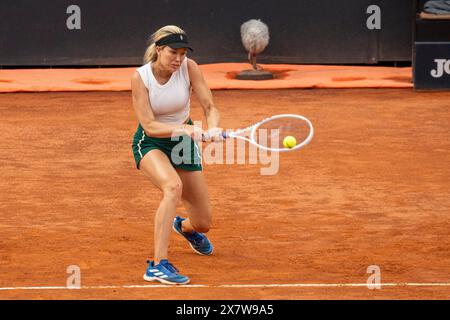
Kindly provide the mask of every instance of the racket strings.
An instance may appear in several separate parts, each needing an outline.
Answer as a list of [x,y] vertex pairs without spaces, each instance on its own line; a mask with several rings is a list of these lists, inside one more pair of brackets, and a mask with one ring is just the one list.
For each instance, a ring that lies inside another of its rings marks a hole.
[[255,132],[254,137],[255,142],[262,146],[275,149],[285,149],[283,142],[286,137],[293,137],[298,145],[301,143],[309,136],[310,129],[306,121],[296,118],[284,117],[267,121],[258,126]]

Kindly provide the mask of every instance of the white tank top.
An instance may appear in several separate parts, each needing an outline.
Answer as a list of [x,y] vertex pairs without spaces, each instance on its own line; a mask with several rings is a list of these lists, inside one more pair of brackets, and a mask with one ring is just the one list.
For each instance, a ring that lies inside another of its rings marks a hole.
[[158,83],[152,71],[151,64],[150,62],[136,69],[139,73],[145,86],[148,90],[149,94],[149,99],[154,116],[156,121],[173,124],[181,124],[187,121],[190,115],[190,103],[191,87],[189,77],[187,61],[189,58],[185,57],[179,69],[172,74],[170,79],[166,84],[162,85]]

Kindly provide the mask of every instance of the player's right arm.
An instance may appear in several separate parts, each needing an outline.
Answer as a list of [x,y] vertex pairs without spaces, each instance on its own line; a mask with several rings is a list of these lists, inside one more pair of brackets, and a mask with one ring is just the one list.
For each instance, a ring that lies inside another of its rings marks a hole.
[[[194,133],[194,126],[185,124],[181,125],[174,125],[156,121],[150,104],[148,91],[143,82],[137,70],[133,75],[131,80],[132,96],[133,107],[138,120],[147,136],[163,138],[161,137],[171,137],[173,134],[178,135],[185,134],[195,138]],[[196,129],[195,135],[198,134]]]

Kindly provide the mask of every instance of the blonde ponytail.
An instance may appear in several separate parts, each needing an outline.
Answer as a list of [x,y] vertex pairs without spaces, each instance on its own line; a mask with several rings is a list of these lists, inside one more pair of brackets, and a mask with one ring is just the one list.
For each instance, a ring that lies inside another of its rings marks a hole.
[[185,34],[185,33],[180,27],[172,25],[168,25],[161,28],[154,33],[150,38],[150,44],[147,48],[145,52],[143,60],[145,64],[156,61],[158,57],[157,53],[156,48],[155,42],[162,38],[171,34]]
[[144,64],[146,64],[150,62],[155,62],[157,59],[156,45],[153,42],[146,50],[144,56]]

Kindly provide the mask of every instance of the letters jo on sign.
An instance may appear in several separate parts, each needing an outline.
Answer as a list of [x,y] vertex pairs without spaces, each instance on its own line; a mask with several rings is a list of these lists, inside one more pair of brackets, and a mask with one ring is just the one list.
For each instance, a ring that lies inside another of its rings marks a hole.
[[441,78],[444,74],[450,75],[450,59],[435,59],[434,61],[436,64],[436,68],[432,70],[431,71],[430,73],[432,77],[437,78]]
[[414,87],[417,89],[450,89],[450,42],[415,42],[415,52],[413,68],[414,68]]

